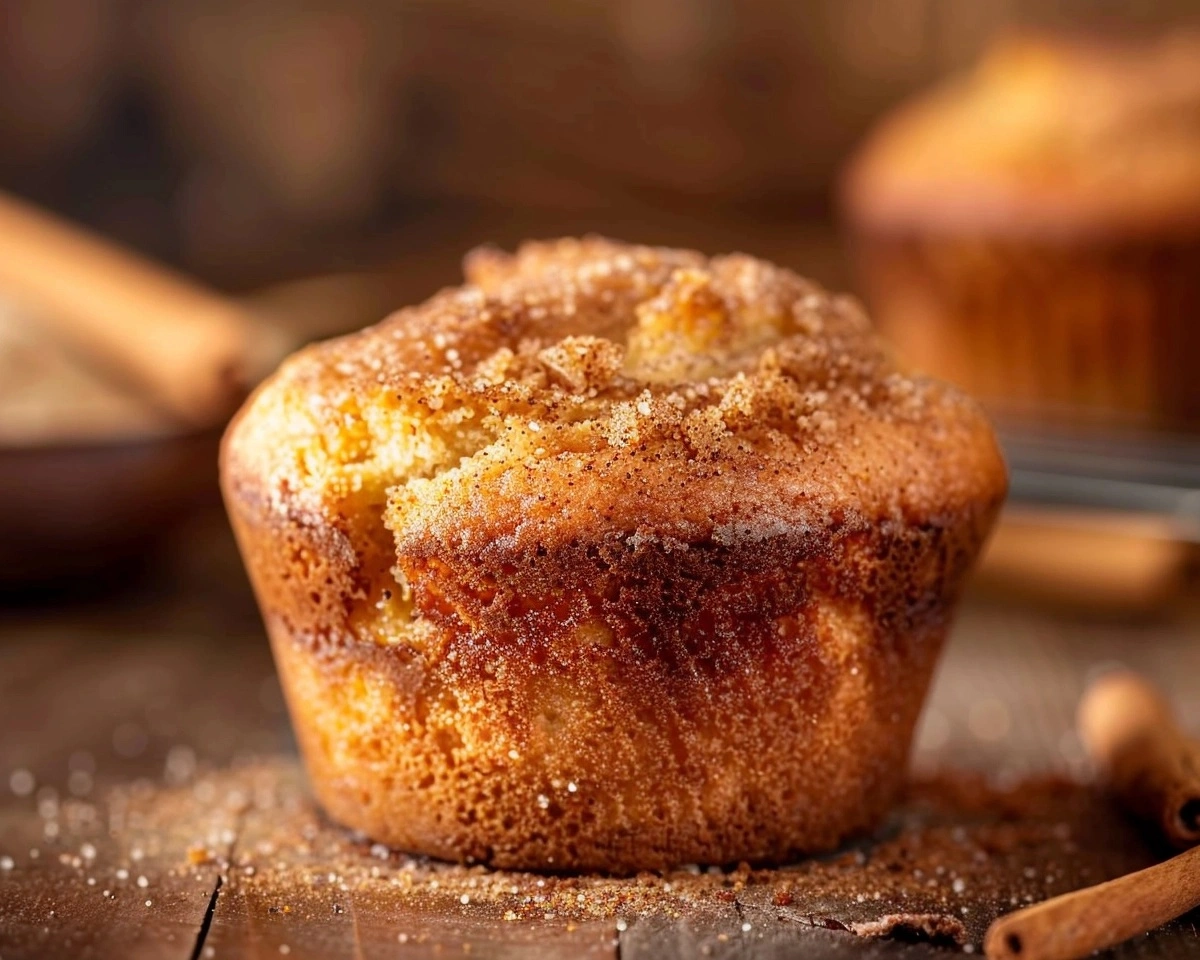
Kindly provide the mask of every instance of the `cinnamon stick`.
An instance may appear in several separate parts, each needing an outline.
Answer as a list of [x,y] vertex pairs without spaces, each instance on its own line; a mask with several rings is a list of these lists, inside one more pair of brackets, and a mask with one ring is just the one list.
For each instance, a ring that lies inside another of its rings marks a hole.
[[246,366],[253,329],[238,304],[176,273],[16,199],[0,193],[0,291],[32,309],[37,318],[61,338],[135,386],[148,399],[183,422],[195,426],[217,425],[233,410],[247,386]]
[[1077,724],[1083,744],[1116,797],[1133,813],[1157,827],[1168,841],[1181,848],[1200,844],[1200,742],[1189,738],[1180,730],[1166,701],[1146,679],[1125,670],[1100,677],[1089,689],[1080,703]]
[[1153,929],[1200,905],[1200,846],[1143,870],[1098,885],[1062,895],[999,918],[989,928],[983,945],[989,960],[1075,960]]

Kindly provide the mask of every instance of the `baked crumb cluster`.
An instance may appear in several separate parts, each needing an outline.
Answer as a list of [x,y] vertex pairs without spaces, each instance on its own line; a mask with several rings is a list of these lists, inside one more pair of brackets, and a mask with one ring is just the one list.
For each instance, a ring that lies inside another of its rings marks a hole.
[[847,421],[884,408],[890,417],[920,414],[926,387],[896,371],[855,300],[831,294],[789,271],[741,254],[708,258],[693,252],[631,246],[593,238],[526,244],[514,255],[483,248],[466,259],[467,286],[441,292],[422,305],[400,311],[373,329],[310,348],[290,360],[254,403],[256,414],[243,427],[260,434],[245,446],[275,459],[269,466],[275,488],[319,507],[330,499],[390,499],[389,526],[401,526],[405,505],[422,495],[430,479],[480,460],[499,466],[590,453],[716,463],[751,446],[813,450],[838,438]]

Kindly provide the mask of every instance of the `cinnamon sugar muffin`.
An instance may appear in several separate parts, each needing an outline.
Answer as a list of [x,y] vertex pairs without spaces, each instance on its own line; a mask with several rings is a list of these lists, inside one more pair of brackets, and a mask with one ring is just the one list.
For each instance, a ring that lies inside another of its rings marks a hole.
[[1005,472],[991,431],[975,406],[949,387],[898,371],[857,305],[778,267],[741,255],[717,257],[589,239],[527,244],[514,256],[483,249],[467,258],[467,282],[360,333],[300,351],[257,391],[227,432],[222,469],[226,499],[268,628],[315,795],[334,818],[386,843],[431,855],[510,867],[631,871],[689,862],[774,861],[827,848],[877,822],[902,782],[909,742],[959,588],[1004,496]]
[[1200,348],[1200,145],[1200,33],[1177,33],[1152,41],[1118,43],[1036,36],[1009,38],[995,47],[972,73],[946,83],[891,115],[867,141],[845,178],[845,207],[858,245],[870,305],[884,333],[918,366],[958,382],[999,410],[1026,414],[1125,420],[1153,425],[1200,423],[1200,382],[1193,368]]

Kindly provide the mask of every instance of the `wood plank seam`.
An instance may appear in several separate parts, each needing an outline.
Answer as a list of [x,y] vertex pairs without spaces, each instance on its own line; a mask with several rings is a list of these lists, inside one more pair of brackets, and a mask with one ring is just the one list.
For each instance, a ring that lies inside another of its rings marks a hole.
[[220,892],[223,885],[223,875],[218,871],[213,890],[200,926],[191,956],[191,960],[200,960],[203,950],[215,913]]

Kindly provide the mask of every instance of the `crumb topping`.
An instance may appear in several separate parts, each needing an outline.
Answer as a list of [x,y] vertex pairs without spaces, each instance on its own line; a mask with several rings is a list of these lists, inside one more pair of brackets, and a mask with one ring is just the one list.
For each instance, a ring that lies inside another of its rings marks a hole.
[[254,402],[262,432],[260,450],[287,453],[272,471],[291,490],[348,493],[381,479],[390,486],[432,476],[471,457],[547,459],[565,452],[620,450],[653,443],[686,460],[715,460],[750,445],[781,444],[810,449],[839,439],[839,424],[857,416],[918,416],[927,398],[929,383],[905,376],[894,366],[857,302],[831,293],[787,270],[741,254],[707,258],[692,252],[632,246],[591,238],[526,244],[514,256],[485,247],[466,258],[467,285],[441,292],[420,306],[403,309],[372,329],[307,349],[288,361]]

